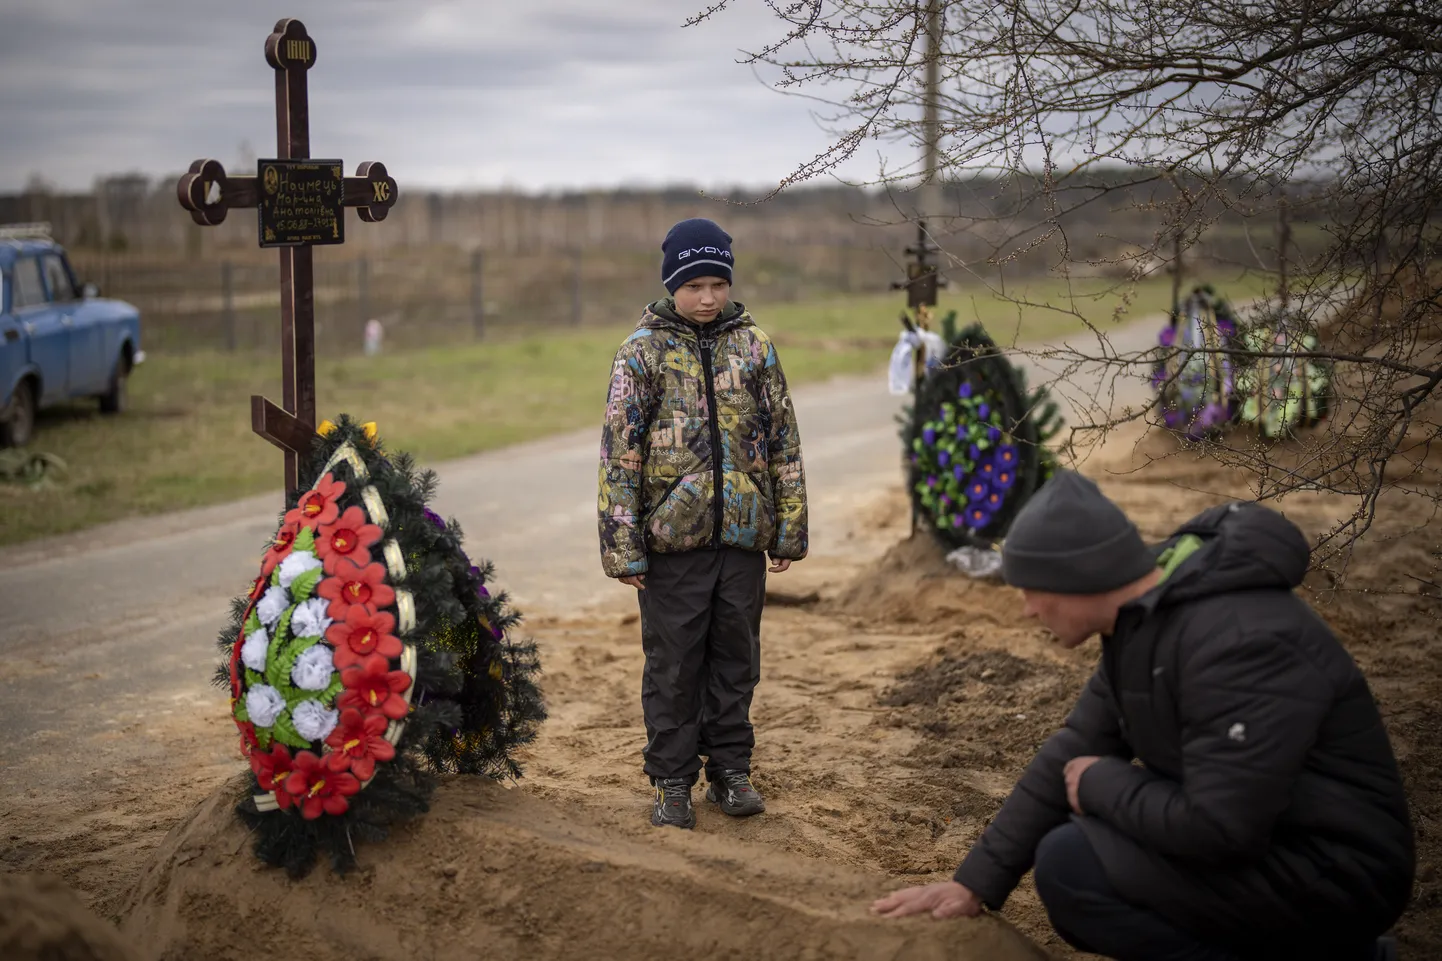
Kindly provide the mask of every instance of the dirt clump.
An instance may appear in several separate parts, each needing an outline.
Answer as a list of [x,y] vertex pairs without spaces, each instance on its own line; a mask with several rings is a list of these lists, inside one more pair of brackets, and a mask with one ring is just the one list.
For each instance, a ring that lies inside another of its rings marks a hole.
[[103,920],[84,904],[78,895],[57,878],[42,874],[8,874],[0,874],[0,957],[8,961],[139,961],[140,954],[134,951],[112,924]]

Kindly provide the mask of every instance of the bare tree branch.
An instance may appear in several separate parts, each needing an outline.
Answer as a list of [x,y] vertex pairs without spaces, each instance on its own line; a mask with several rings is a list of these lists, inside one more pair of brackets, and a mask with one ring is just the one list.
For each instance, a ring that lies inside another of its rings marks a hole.
[[[1319,541],[1319,563],[1344,573],[1347,547],[1372,524],[1381,501],[1394,494],[1425,498],[1436,512],[1442,471],[1432,460],[1442,430],[1436,407],[1442,380],[1442,292],[1437,261],[1442,221],[1442,5],[1404,0],[943,0],[939,157],[950,217],[926,219],[951,268],[1004,296],[1019,273],[1115,277],[1122,296],[1114,324],[1087,326],[1094,349],[1060,348],[1039,355],[1082,416],[1073,419],[1070,447],[1157,414],[1157,403],[1112,409],[1165,359],[1160,347],[1114,344],[1134,283],[1174,261],[1171,246],[1207,247],[1238,264],[1264,261],[1250,218],[1267,218],[1285,201],[1297,233],[1287,255],[1287,310],[1261,303],[1259,313],[1286,340],[1285,349],[1241,350],[1231,343],[1212,352],[1237,370],[1324,362],[1334,370],[1332,415],[1318,428],[1278,444],[1234,433],[1199,445],[1211,458],[1249,472],[1258,498],[1278,498],[1297,490],[1327,490],[1355,498],[1356,510]],[[924,141],[925,4],[910,0],[720,0],[687,21],[697,28],[746,2],[767,4],[779,30],[744,61],[776,69],[778,89],[809,97],[834,143],[798,167],[776,189],[831,174],[869,142],[914,146]],[[913,186],[921,169],[905,162],[867,182],[901,192]],[[1081,314],[1075,294],[1070,303],[1035,303],[1013,296],[1019,310]],[[1308,330],[1322,336],[1315,350],[1296,349]]]

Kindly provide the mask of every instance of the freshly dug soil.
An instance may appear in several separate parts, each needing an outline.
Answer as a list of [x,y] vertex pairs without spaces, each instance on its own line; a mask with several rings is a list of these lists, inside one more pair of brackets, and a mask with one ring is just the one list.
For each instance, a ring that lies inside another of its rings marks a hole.
[[1040,961],[1046,956],[1002,920],[888,922],[869,916],[863,904],[884,892],[882,879],[846,871],[820,870],[802,861],[704,834],[666,830],[641,843],[625,840],[557,805],[488,781],[453,779],[442,785],[430,815],[368,850],[363,869],[343,878],[322,869],[299,883],[258,865],[247,849],[246,829],[230,813],[239,784],[233,781],[194,811],[169,837],[142,878],[127,909],[124,931],[162,961],[248,959],[275,952],[321,961],[409,958],[466,961],[478,958],[584,958],[741,956],[816,959],[954,959],[958,961]]

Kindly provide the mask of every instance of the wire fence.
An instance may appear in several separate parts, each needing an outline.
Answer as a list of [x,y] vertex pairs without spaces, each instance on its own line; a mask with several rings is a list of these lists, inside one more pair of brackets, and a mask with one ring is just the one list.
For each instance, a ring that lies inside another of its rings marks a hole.
[[[380,320],[388,347],[418,347],[463,342],[512,332],[618,322],[638,317],[643,304],[661,294],[658,253],[600,247],[513,253],[440,247],[344,257],[318,247],[315,252],[314,287],[317,345],[330,354],[362,351],[367,321]],[[272,251],[259,251],[217,260],[185,260],[183,256],[149,256],[73,250],[70,255],[82,280],[98,283],[103,295],[127,301],[140,308],[146,349],[171,351],[268,349],[279,331],[279,264]],[[894,251],[856,246],[797,246],[738,254],[734,298],[746,302],[771,303],[885,290],[904,273]]]

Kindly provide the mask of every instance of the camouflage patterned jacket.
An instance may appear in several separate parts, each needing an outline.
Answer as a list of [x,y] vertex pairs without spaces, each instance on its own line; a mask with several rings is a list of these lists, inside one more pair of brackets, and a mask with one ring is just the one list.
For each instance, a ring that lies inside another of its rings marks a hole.
[[647,307],[636,330],[615,356],[602,437],[599,478],[599,527],[603,568],[610,578],[646,573],[648,553],[673,553],[722,545],[769,553],[774,559],[802,559],[808,550],[805,484],[797,422],[775,347],[740,304],[731,304],[711,325],[694,325],[674,313],[674,302],[667,298]]

